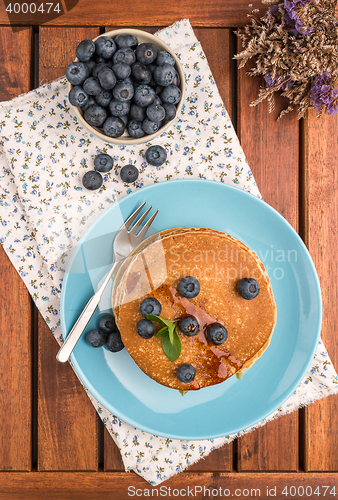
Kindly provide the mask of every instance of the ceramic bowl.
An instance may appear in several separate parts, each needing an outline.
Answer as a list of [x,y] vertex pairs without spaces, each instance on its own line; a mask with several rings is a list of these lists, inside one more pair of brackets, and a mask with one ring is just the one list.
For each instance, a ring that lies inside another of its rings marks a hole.
[[[176,55],[168,45],[155,36],[142,30],[130,29],[118,29],[105,33],[99,36],[107,36],[113,38],[120,34],[131,34],[135,35],[140,43],[153,43],[158,47],[159,51],[167,51],[175,58],[175,68],[179,74],[180,80],[181,99],[177,105],[175,118],[161,126],[156,133],[145,135],[144,137],[137,139],[129,136],[127,132],[117,138],[112,138],[104,134],[103,129],[91,126],[84,120],[83,113],[80,107],[72,106],[79,121],[88,131],[104,141],[107,142],[120,145],[132,145],[139,144],[151,141],[162,134],[165,130],[171,126],[179,114],[183,104],[185,96],[185,82],[184,73],[180,61]],[[73,87],[69,82],[69,90]],[[100,37],[96,37],[93,41],[95,41]],[[76,62],[79,59],[75,59]]]

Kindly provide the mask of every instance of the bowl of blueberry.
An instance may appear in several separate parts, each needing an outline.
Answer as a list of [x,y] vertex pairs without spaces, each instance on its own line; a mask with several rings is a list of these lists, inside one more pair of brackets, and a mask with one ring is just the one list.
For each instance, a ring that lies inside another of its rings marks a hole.
[[108,32],[92,40],[82,40],[76,48],[76,59],[68,65],[66,72],[69,88],[69,100],[80,123],[92,133],[107,142],[122,145],[145,143],[160,135],[168,128],[179,113],[184,100],[185,88],[184,72],[177,56],[165,43],[153,35],[140,30],[128,29],[121,29]]

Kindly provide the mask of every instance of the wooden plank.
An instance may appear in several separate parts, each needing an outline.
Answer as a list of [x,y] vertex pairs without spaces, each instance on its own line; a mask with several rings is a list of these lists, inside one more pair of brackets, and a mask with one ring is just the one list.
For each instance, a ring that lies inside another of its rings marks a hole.
[[99,35],[100,33],[98,28],[69,28],[65,29],[56,27],[54,28],[41,27],[39,31],[39,79],[50,81],[65,74],[65,71],[69,63],[75,59],[75,49],[79,42],[84,39],[92,39]]
[[[0,378],[1,382],[0,399],[0,440],[1,444],[0,461],[0,470],[31,470],[32,398],[32,304],[28,291],[1,246],[0,251],[0,273],[1,277],[0,298],[1,307],[0,312]],[[0,44],[2,48],[0,82],[0,101],[7,100],[29,90],[31,77],[32,29],[21,32],[13,33],[11,28],[0,27]]]
[[[336,278],[338,274],[338,203],[337,180],[338,160],[337,156],[338,136],[338,116],[325,116],[316,121],[316,112],[311,109],[304,123],[304,185],[307,192],[306,206],[304,210],[306,216],[305,231],[308,247],[317,269],[321,285],[323,301],[323,318],[322,337],[326,348],[335,367],[338,367],[337,327],[338,315],[338,308]],[[338,426],[336,417],[338,410],[338,396],[332,396],[306,408],[305,459],[305,469],[309,471],[323,470],[327,471],[338,470]]]
[[[114,5],[114,11],[110,0],[101,0],[99,10],[96,3],[89,0],[65,0],[59,3],[65,5],[67,13],[55,17],[55,13],[43,14],[36,12],[34,16],[20,13],[8,17],[6,10],[9,0],[0,5],[0,23],[6,25],[10,23],[18,25],[26,25],[30,23],[37,25],[44,24],[70,26],[85,26],[92,25],[94,21],[97,26],[109,26],[113,24],[123,26],[166,26],[187,17],[194,26],[230,27],[241,26],[247,24],[248,0],[229,0],[225,2],[220,2],[216,0],[206,0],[202,2],[191,0],[187,2],[172,2],[169,6],[160,0],[145,0],[137,4],[132,0],[128,0]],[[266,12],[266,7],[262,6],[260,0],[255,0],[251,2],[255,8],[260,8],[262,13]]]
[[[257,96],[259,88],[263,83],[263,79],[249,77],[246,73],[250,65],[238,71],[238,131],[240,140],[250,166],[264,200],[275,208],[298,230],[298,166],[299,128],[295,113],[284,116],[280,121],[276,121],[278,114],[286,105],[285,99],[281,98],[276,99],[276,110],[269,115],[267,102],[263,102],[256,107],[248,106]],[[298,470],[298,416],[297,412],[272,422],[254,432],[248,434],[239,440],[238,461],[238,471],[277,470]]]
[[231,31],[228,29],[223,29],[195,28],[194,31],[201,44],[208,61],[212,73],[214,77],[220,94],[223,100],[225,106],[231,118],[231,35]]
[[[98,445],[97,416],[95,410],[70,366],[58,363],[55,358],[58,346],[44,320],[39,315],[39,333],[38,354],[39,358],[38,385],[38,470],[98,470]],[[39,44],[39,79],[49,81],[64,74],[66,67],[74,57],[75,49],[79,41],[86,38],[93,38],[99,34],[97,28],[87,29],[76,28],[72,29],[48,28],[42,27],[40,31]],[[54,40],[52,45],[49,40]]]
[[104,431],[104,471],[125,471],[120,451],[115,443],[106,429]]
[[331,473],[322,474],[290,473],[272,473],[256,474],[242,473],[220,474],[215,475],[211,473],[198,474],[179,474],[157,486],[152,486],[142,478],[133,473],[38,473],[0,473],[0,482],[1,500],[96,500],[104,497],[110,500],[126,500],[133,497],[144,500],[150,498],[194,498],[198,500],[213,498],[227,498],[231,497],[241,500],[259,498],[263,500],[274,498],[305,498],[311,500],[334,498],[337,493],[337,474]]
[[0,27],[0,34],[1,54],[0,59],[1,63],[0,82],[0,101],[12,99],[22,93],[29,91],[31,80],[32,52],[32,28],[22,31],[14,32],[10,27]]
[[233,468],[232,466],[233,462],[233,447],[232,442],[231,444],[227,444],[213,451],[206,457],[200,460],[196,463],[188,468],[186,474],[193,472],[211,472],[215,473],[226,472],[231,472]]

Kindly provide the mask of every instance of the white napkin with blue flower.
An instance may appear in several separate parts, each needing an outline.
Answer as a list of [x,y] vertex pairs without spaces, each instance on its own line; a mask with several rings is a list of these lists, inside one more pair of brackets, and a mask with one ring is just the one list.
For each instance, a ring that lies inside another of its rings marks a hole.
[[[217,88],[201,46],[197,40],[187,19],[157,33],[177,54],[182,62],[186,78],[186,99],[178,120],[155,143],[164,146],[168,154],[168,162],[160,167],[152,167],[144,161],[144,152],[148,145],[128,146],[117,146],[102,142],[79,124],[68,102],[67,81],[62,78],[10,101],[0,103],[0,222],[1,228],[0,241],[10,259],[25,283],[35,303],[58,342],[62,340],[59,315],[61,287],[67,262],[76,243],[99,214],[118,199],[145,185],[170,179],[197,177],[236,185],[259,197],[259,192]],[[126,470],[135,472],[155,486],[209,454],[212,450],[257,427],[253,427],[238,434],[212,440],[194,441],[181,441],[157,437],[141,431],[121,421],[102,407],[87,390],[88,395],[113,439],[119,447]],[[259,425],[295,410],[325,396],[338,392],[338,379],[324,346],[320,341],[311,369],[293,395],[277,410]],[[114,158],[115,168],[104,176],[103,186],[98,193],[84,190],[81,180],[84,173],[93,169],[93,159],[100,152],[107,152]],[[119,168],[127,163],[136,165],[140,173],[138,180],[130,185],[122,183],[119,176]]]

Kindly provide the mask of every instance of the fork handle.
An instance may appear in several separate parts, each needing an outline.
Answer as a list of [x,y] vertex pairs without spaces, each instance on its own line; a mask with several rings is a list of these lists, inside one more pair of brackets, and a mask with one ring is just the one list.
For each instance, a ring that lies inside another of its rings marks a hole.
[[99,289],[89,300],[73,327],[67,336],[65,340],[57,354],[56,359],[60,362],[65,362],[69,359],[70,355],[75,347],[83,332],[91,318],[99,303],[101,299],[103,292],[107,285],[115,270],[118,263],[115,261],[112,266],[110,270]]

